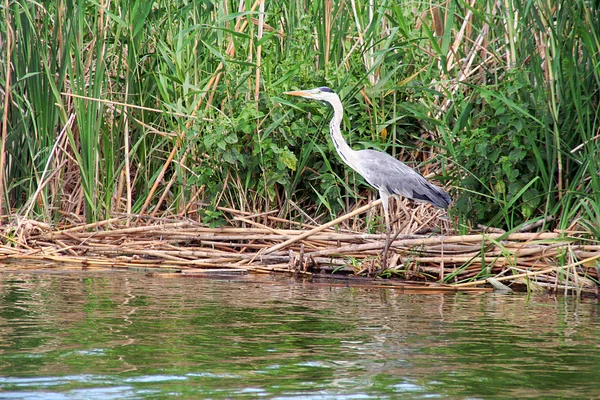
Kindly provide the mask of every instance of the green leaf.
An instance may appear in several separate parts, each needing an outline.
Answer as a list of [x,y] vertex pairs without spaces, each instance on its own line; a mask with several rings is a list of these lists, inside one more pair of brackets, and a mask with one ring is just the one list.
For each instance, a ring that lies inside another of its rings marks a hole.
[[297,167],[297,158],[289,149],[285,148],[281,153],[280,155],[280,159],[290,170],[295,171]]
[[223,160],[228,163],[231,164],[236,164],[236,158],[233,152],[224,152],[223,155]]

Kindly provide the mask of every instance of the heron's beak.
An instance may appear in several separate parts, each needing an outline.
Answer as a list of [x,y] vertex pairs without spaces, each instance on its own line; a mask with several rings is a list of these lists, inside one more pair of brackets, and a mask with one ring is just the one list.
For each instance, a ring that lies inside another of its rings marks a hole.
[[302,97],[309,98],[313,97],[312,93],[309,92],[311,91],[305,90],[303,91],[292,91],[284,92],[283,94],[294,96],[298,96]]

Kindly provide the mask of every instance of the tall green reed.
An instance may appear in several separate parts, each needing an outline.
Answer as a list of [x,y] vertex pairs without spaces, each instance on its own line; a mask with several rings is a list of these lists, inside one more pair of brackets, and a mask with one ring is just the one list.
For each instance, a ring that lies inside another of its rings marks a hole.
[[[459,212],[474,219],[512,229],[527,219],[551,216],[559,220],[561,227],[566,228],[580,217],[578,208],[587,197],[597,197],[592,178],[598,172],[595,154],[582,148],[577,154],[571,151],[581,144],[590,143],[598,124],[598,115],[590,112],[598,101],[598,71],[593,66],[598,44],[584,36],[598,37],[598,11],[585,2],[560,2],[551,7],[545,2],[503,2],[490,1],[473,3],[452,2],[445,11],[448,22],[448,13],[457,14],[459,26],[445,25],[441,39],[427,31],[432,49],[436,50],[440,75],[447,79],[433,86],[437,93],[431,99],[430,109],[438,108],[442,123],[438,126],[453,161],[460,166],[454,170],[465,194],[459,198],[456,205]],[[448,37],[455,41],[444,50]]]
[[[46,218],[50,216],[49,209],[56,209],[59,205],[61,188],[57,181],[65,177],[57,173],[53,182],[42,181],[44,171],[54,145],[55,134],[67,120],[60,92],[65,84],[70,56],[69,47],[73,37],[73,27],[65,18],[55,24],[48,18],[37,19],[39,6],[30,2],[13,1],[3,12],[10,14],[11,27],[4,26],[2,32],[12,31],[13,39],[15,43],[11,53],[4,61],[10,64],[8,70],[12,76],[12,86],[3,85],[10,102],[6,115],[8,130],[4,147],[6,159],[4,174],[5,183],[3,196],[11,208],[19,208],[32,203],[38,205],[37,211],[43,214]],[[35,199],[31,198],[39,186],[43,188]],[[0,79],[5,83],[8,77],[4,74]],[[56,168],[58,161],[52,165]]]
[[291,102],[279,96],[284,90],[328,85],[340,93],[347,111],[344,123],[346,137],[354,147],[372,146],[393,153],[424,173],[435,172],[441,182],[450,185],[456,202],[452,212],[463,223],[493,224],[512,229],[527,220],[552,216],[563,229],[578,220],[588,229],[598,231],[598,161],[595,155],[598,129],[598,10],[585,1],[559,2],[553,7],[542,1],[455,1],[435,3],[389,1],[311,2],[305,0],[185,2],[98,2],[59,0],[48,5],[14,1],[10,10],[19,45],[13,52],[15,62],[8,140],[5,196],[16,210],[40,186],[41,171],[70,112],[78,117],[67,146],[52,165],[56,169],[36,211],[42,218],[84,214],[89,221],[121,212],[157,215],[196,215],[209,224],[224,223],[219,206],[251,212],[279,209],[282,217],[304,220],[306,212],[314,216],[337,215],[371,192],[364,190],[363,179],[347,169],[337,157],[327,135],[329,110],[319,104]]

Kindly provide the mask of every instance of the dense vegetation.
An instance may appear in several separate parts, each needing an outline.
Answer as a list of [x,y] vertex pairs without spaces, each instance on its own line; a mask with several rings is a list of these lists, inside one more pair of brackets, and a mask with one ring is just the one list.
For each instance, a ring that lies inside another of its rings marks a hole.
[[283,98],[282,91],[327,85],[340,93],[346,108],[345,135],[354,147],[372,146],[394,154],[425,174],[435,174],[456,200],[451,212],[463,226],[470,222],[513,228],[524,221],[553,217],[555,226],[565,229],[576,223],[596,236],[600,231],[600,159],[597,155],[600,127],[600,6],[594,0],[469,1],[425,2],[382,0],[375,5],[363,0],[335,1],[284,0],[247,2],[199,1],[44,1],[6,0],[0,10],[0,72],[2,177],[0,195],[3,213],[51,221],[83,215],[89,222],[125,212],[158,215],[190,215],[212,224],[222,223],[221,206],[255,212],[279,209],[282,218],[329,217],[342,212],[367,193],[360,177],[340,163],[326,134],[331,111],[322,104]]

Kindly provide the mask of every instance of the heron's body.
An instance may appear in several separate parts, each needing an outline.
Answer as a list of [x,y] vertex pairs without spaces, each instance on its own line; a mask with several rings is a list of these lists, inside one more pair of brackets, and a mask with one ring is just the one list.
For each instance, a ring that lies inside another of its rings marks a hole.
[[447,208],[451,200],[447,194],[441,189],[430,183],[421,175],[393,157],[385,153],[367,149],[355,152],[359,155],[361,166],[361,170],[357,170],[365,179],[368,183],[378,190],[382,199],[391,196],[398,195],[418,201],[427,202],[441,208]]
[[359,174],[371,185],[379,191],[384,210],[388,232],[390,228],[389,222],[388,199],[392,196],[401,196],[415,200],[429,203],[437,207],[445,209],[449,206],[451,199],[448,194],[438,187],[428,182],[422,175],[398,160],[386,153],[370,149],[358,150],[353,150],[343,138],[340,128],[343,115],[343,109],[342,104],[337,94],[327,87],[322,87],[316,89],[300,91],[286,92],[286,94],[325,101],[332,105],[335,112],[330,124],[330,133],[335,148],[342,160]]

